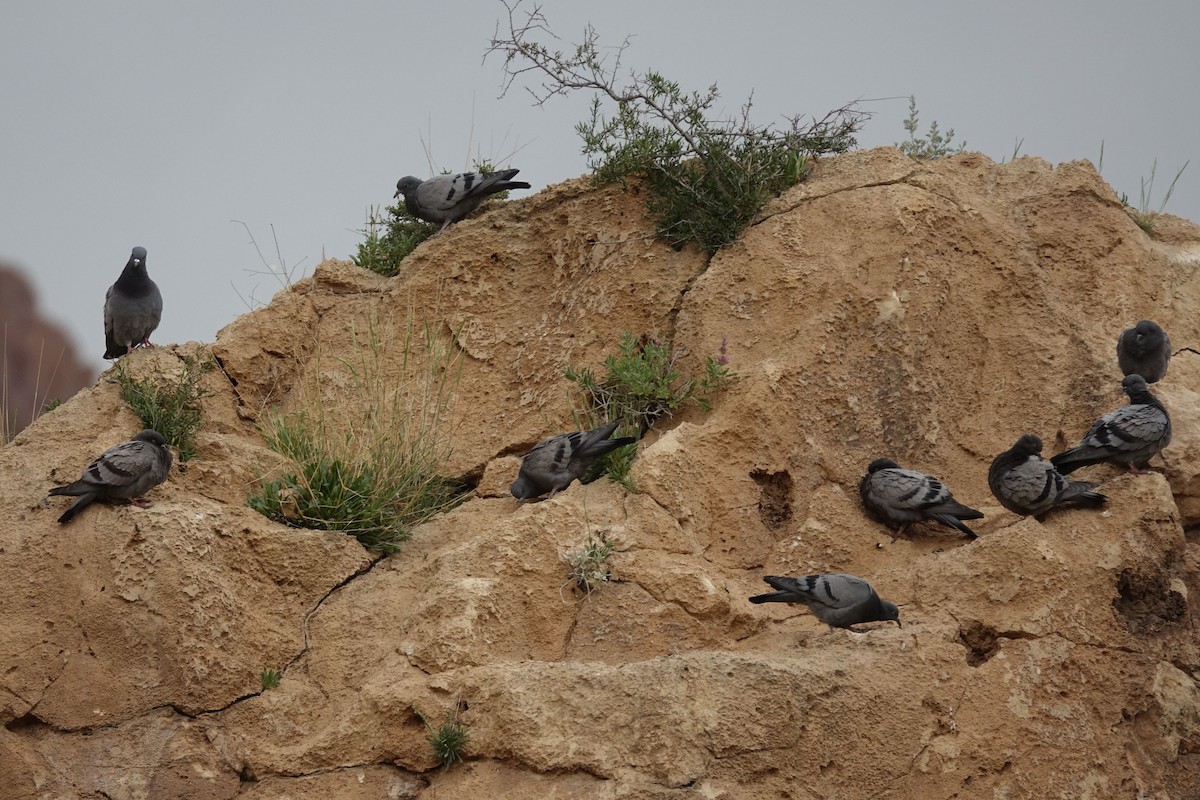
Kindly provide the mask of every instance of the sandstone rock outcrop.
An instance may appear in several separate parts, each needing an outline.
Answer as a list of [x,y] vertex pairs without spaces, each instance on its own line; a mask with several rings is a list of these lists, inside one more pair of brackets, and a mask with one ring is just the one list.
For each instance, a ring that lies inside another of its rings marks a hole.
[[[52,482],[140,426],[104,379],[0,449],[0,598],[5,634],[0,641],[0,797],[404,798],[1117,797],[1200,797],[1200,647],[1196,640],[1200,504],[1200,327],[1200,228],[1166,217],[1149,239],[1086,161],[1053,166],[1032,157],[998,165],[975,153],[920,164],[887,147],[822,161],[810,180],[775,199],[739,241],[710,258],[660,243],[637,195],[571,181],[464,222],[422,246],[391,280],[334,261],[220,332],[216,344],[132,353],[136,370],[172,371],[180,355],[211,350],[222,367],[206,375],[206,417],[198,458],[156,491],[153,508],[102,507],[61,528],[43,497]],[[380,558],[343,534],[287,529],[246,508],[256,478],[276,463],[256,428],[273,410],[318,403],[356,415],[353,368],[371,336],[380,376],[403,393],[422,365],[404,357],[404,340],[425,333],[459,355],[455,398],[440,421],[454,439],[449,473],[478,486],[469,501],[419,527],[399,554]],[[564,365],[599,365],[624,330],[670,340],[691,372],[727,338],[738,380],[704,413],[695,408],[659,424],[641,446],[633,472],[637,493],[603,480],[520,507],[505,493],[521,452],[542,436],[573,427]],[[1175,439],[1152,476],[1093,466],[1080,476],[1102,481],[1109,506],[1023,519],[1002,509],[987,491],[987,464],[1023,431],[1036,432],[1056,452],[1122,399],[1115,336],[1141,317],[1160,321],[1179,349],[1158,392],[1175,419]],[[985,512],[975,543],[932,528],[896,542],[860,510],[854,488],[869,461],[880,455],[949,480],[959,500]],[[822,571],[858,573],[900,607],[904,626],[832,634],[802,609],[751,606],[763,575]],[[585,599],[571,593],[561,555],[592,533],[614,541],[613,581]],[[464,765],[438,770],[425,732],[453,712],[471,731]],[[263,691],[261,669],[281,670],[279,687]]]

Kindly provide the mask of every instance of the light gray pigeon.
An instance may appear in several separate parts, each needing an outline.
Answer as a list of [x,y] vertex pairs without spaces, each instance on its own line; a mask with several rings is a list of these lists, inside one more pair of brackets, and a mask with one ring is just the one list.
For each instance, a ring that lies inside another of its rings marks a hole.
[[513,189],[531,189],[530,183],[509,180],[520,170],[509,169],[491,173],[479,172],[439,175],[423,181],[413,176],[406,176],[398,181],[395,197],[403,196],[407,211],[413,216],[431,223],[442,223],[439,234],[451,224],[464,218],[474,211],[489,195]]
[[538,497],[549,492],[550,496],[567,487],[576,479],[582,477],[590,465],[597,459],[614,449],[635,443],[637,439],[633,437],[608,438],[623,421],[617,420],[593,430],[561,434],[541,440],[524,457],[517,477],[511,487],[511,492],[519,501]]
[[1171,354],[1171,343],[1165,331],[1153,321],[1141,320],[1134,327],[1124,330],[1118,339],[1117,348],[1118,365],[1124,375],[1138,374],[1142,376],[1147,383],[1154,383],[1162,379],[1165,375]]
[[836,626],[860,633],[852,625],[875,621],[894,621],[901,627],[898,608],[893,604],[880,598],[865,580],[849,574],[831,573],[796,578],[788,577],[764,576],[763,580],[775,588],[776,592],[752,596],[749,601],[756,604],[769,602],[802,603],[819,619],[828,625],[831,633]]
[[1059,473],[1051,463],[1041,458],[1042,440],[1034,434],[1026,433],[1021,436],[1011,448],[996,457],[989,468],[988,483],[993,494],[1005,508],[1018,514],[1038,516],[1056,507],[1065,505],[1102,506],[1107,500],[1105,495],[1092,491],[1097,483],[1073,481]]
[[860,498],[870,515],[887,525],[897,528],[892,538],[902,534],[909,524],[926,520],[935,521],[960,531],[969,539],[977,538],[976,534],[961,521],[965,519],[982,519],[984,514],[956,501],[948,489],[937,479],[924,473],[900,468],[896,462],[884,457],[872,461],[859,484]]
[[1065,475],[1079,468],[1108,460],[1127,465],[1134,474],[1144,474],[1141,468],[1156,454],[1169,444],[1171,437],[1171,425],[1168,413],[1160,401],[1149,392],[1146,381],[1139,374],[1130,374],[1123,379],[1122,386],[1131,403],[1108,413],[1093,423],[1080,445],[1052,457],[1051,462],[1059,472]]
[[80,479],[72,484],[51,489],[49,496],[73,496],[77,498],[58,519],[58,523],[66,523],[93,501],[127,499],[136,504],[143,494],[166,480],[173,460],[171,452],[164,437],[158,431],[147,429],[135,435],[132,440],[121,443],[106,450],[85,469]]
[[146,267],[146,248],[138,246],[133,248],[130,258],[116,282],[107,290],[104,308],[104,325],[106,345],[105,359],[114,359],[126,354],[139,345],[150,346],[149,337],[159,324],[162,311],[162,299],[157,285],[149,278]]

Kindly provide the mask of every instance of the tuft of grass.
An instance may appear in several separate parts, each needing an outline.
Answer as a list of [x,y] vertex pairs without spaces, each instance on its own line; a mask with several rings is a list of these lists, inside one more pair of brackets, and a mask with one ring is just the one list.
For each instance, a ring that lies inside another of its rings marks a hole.
[[1153,163],[1149,179],[1141,178],[1140,201],[1137,209],[1130,207],[1125,194],[1121,196],[1122,203],[1127,206],[1128,212],[1135,223],[1149,235],[1153,234],[1158,217],[1163,211],[1171,196],[1180,177],[1191,161],[1186,162],[1175,175],[1156,211],[1150,207],[1157,167],[1157,158]]
[[815,155],[845,152],[856,145],[855,136],[870,115],[851,104],[805,123],[802,116],[791,117],[789,126],[757,125],[751,121],[752,96],[742,107],[741,115],[723,120],[713,114],[720,95],[716,84],[703,91],[689,91],[655,71],[622,73],[622,60],[629,45],[628,38],[612,54],[589,25],[581,43],[562,52],[537,41],[540,36],[555,38],[539,5],[526,13],[518,13],[519,2],[502,1],[507,11],[507,31],[497,30],[488,50],[504,57],[504,94],[524,73],[536,73],[539,87],[530,90],[539,106],[553,97],[581,91],[594,96],[590,118],[576,126],[596,183],[625,185],[631,177],[646,181],[648,210],[657,217],[657,232],[675,247],[692,243],[711,253],[734,241],[767,200],[806,177]]
[[351,257],[354,264],[387,277],[398,275],[400,263],[415,250],[417,246],[437,232],[439,225],[425,222],[409,215],[402,200],[395,205],[386,207],[386,218],[376,206],[369,209],[365,227],[361,232],[365,238],[358,246],[357,253]]
[[209,394],[200,385],[201,378],[213,365],[211,359],[199,359],[193,356],[182,358],[182,366],[178,379],[159,374],[138,379],[130,374],[126,359],[118,360],[115,372],[115,380],[119,387],[120,397],[141,420],[144,427],[158,431],[178,453],[181,463],[189,460],[196,455],[196,436],[202,421],[202,399]]
[[[933,160],[962,152],[966,145],[965,141],[955,146],[953,140],[955,133],[953,127],[942,134],[936,120],[931,123],[928,134],[923,137],[917,137],[918,123],[918,111],[914,94],[909,99],[909,114],[903,124],[909,139],[895,144],[906,155],[917,160]],[[1014,160],[1020,148],[1019,142],[1014,149]]]
[[584,544],[578,549],[564,553],[562,557],[569,567],[568,583],[574,585],[587,596],[596,591],[609,581],[610,573],[608,563],[613,551],[613,543],[603,532],[598,535],[589,534]]
[[[606,420],[624,419],[625,423],[615,431],[615,436],[635,435],[639,437],[659,419],[686,405],[693,404],[708,412],[712,395],[727,388],[738,376],[729,368],[728,341],[723,339],[717,354],[706,357],[704,374],[698,377],[685,377],[675,364],[680,354],[652,336],[635,337],[629,332],[623,332],[616,352],[606,356],[603,375],[597,376],[591,368],[568,366],[564,376],[578,385],[583,395],[583,407],[575,412],[576,422],[582,428],[596,427]],[[636,490],[629,473],[636,450],[636,444],[617,449],[596,460],[581,479],[584,484],[606,475],[632,492]]]
[[262,687],[264,691],[276,688],[279,686],[281,678],[281,672],[268,668],[264,668],[260,674]]
[[426,721],[427,732],[427,739],[436,757],[446,769],[463,758],[463,752],[470,739],[469,731],[455,714],[435,729]]
[[[440,431],[440,420],[448,411],[461,369],[457,350],[441,340],[434,327],[425,326],[417,342],[411,318],[405,327],[400,381],[385,372],[382,358],[386,347],[373,320],[365,336],[352,330],[353,360],[338,359],[341,367],[349,373],[349,395],[342,404],[323,401],[318,390],[305,400],[303,411],[275,415],[264,427],[268,447],[285,456],[292,464],[281,476],[261,482],[261,493],[247,499],[251,509],[292,527],[342,531],[355,536],[365,547],[387,553],[397,552],[401,543],[411,538],[411,528],[462,500],[458,484],[441,475],[450,455],[449,438]],[[329,371],[318,366],[316,374],[327,377]]]

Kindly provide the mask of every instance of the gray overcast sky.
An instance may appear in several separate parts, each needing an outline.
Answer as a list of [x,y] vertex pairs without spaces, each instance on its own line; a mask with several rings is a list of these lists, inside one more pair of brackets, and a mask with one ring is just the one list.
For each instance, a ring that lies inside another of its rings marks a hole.
[[[535,190],[586,171],[574,128],[590,102],[582,95],[535,108],[522,88],[498,100],[502,61],[481,58],[504,8],[490,0],[431,3],[376,0],[176,3],[157,0],[94,3],[5,0],[0,9],[0,257],[33,276],[43,312],[67,326],[85,357],[102,366],[102,298],[136,244],[148,248],[148,265],[164,296],[164,315],[155,342],[212,341],[218,329],[280,287],[264,270],[237,219],[247,223],[268,258],[275,260],[272,223],[286,264],[306,275],[322,258],[353,254],[368,205],[390,203],[399,176],[431,174],[421,141],[430,143],[436,166],[460,171],[474,155],[510,159]],[[578,41],[589,20],[607,45],[635,36],[624,62],[637,70],[652,68],[692,89],[718,83],[731,113],[753,89],[757,121],[824,112],[855,99],[917,96],[922,132],[934,118],[994,160],[1004,160],[1023,137],[1022,154],[1060,161],[1097,157],[1105,144],[1104,177],[1137,204],[1140,180],[1158,158],[1154,207],[1184,161],[1199,157],[1200,2],[940,2],[834,3],[772,2],[700,3],[693,0],[607,0],[603,4],[544,0],[542,9],[565,45]],[[875,115],[859,138],[864,148],[901,140],[907,99],[864,103]],[[1200,221],[1200,161],[1184,172],[1166,211]]]

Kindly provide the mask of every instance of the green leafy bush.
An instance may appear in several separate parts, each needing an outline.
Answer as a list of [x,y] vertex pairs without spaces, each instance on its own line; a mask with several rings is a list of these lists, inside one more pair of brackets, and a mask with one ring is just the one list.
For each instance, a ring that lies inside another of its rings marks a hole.
[[352,259],[356,265],[388,277],[397,275],[401,261],[413,252],[417,246],[438,231],[438,225],[420,220],[409,215],[402,200],[395,205],[386,207],[386,218],[375,207],[369,211],[365,229],[361,232],[365,236]]
[[202,422],[202,399],[208,394],[200,385],[201,377],[214,366],[210,358],[201,359],[189,356],[182,359],[182,366],[178,378],[159,375],[136,379],[130,373],[126,357],[117,361],[115,376],[121,398],[141,420],[144,427],[155,430],[162,434],[169,445],[177,450],[181,463],[195,457],[196,449],[195,437]]
[[281,679],[281,672],[272,669],[266,668],[260,673],[260,677],[263,690],[270,690],[278,687]]
[[462,760],[464,748],[470,738],[469,732],[464,724],[455,717],[449,719],[436,729],[426,723],[428,731],[427,739],[433,750],[434,754],[447,770],[454,763]]
[[613,542],[603,533],[593,536],[590,532],[586,541],[579,549],[567,552],[562,557],[569,567],[569,583],[573,584],[587,596],[601,588],[609,580],[610,574],[608,563],[613,551]]
[[[932,160],[960,153],[965,149],[966,143],[962,142],[956,147],[952,142],[956,132],[951,128],[944,135],[940,132],[937,120],[931,123],[928,135],[924,137],[917,137],[918,123],[918,112],[914,96],[909,97],[909,114],[903,125],[909,136],[907,141],[895,144],[906,155],[917,160]],[[1014,159],[1019,148],[1018,144],[1014,150]]]
[[[556,96],[578,91],[594,93],[591,119],[576,126],[597,183],[624,183],[630,178],[644,179],[648,186],[648,208],[657,218],[657,231],[675,246],[692,243],[711,253],[734,240],[770,198],[802,179],[808,172],[814,155],[845,152],[856,144],[855,135],[869,115],[851,104],[806,123],[797,115],[787,128],[757,125],[750,120],[751,100],[745,103],[739,118],[722,120],[712,114],[720,94],[715,84],[702,92],[689,92],[654,71],[621,76],[621,61],[629,40],[622,44],[613,58],[600,46],[594,29],[587,27],[582,44],[567,52],[551,49],[535,39],[540,33],[553,36],[539,7],[518,16],[516,4],[505,3],[508,13],[508,32],[492,39],[490,51],[504,55],[505,92],[519,76],[532,71],[542,80],[539,89],[530,89],[539,105]],[[615,107],[606,114],[605,103]]]

